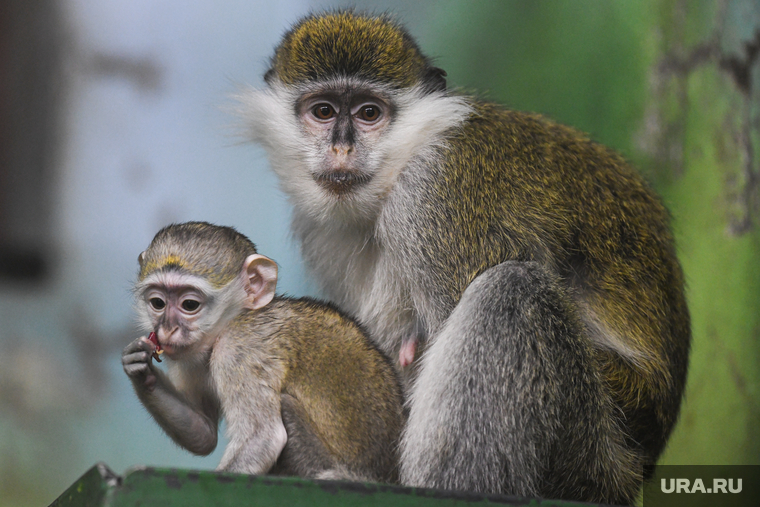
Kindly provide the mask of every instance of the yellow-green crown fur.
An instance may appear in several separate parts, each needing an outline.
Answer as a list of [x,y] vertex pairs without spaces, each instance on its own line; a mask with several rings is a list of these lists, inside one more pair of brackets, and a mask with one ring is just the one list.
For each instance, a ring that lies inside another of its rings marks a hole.
[[385,16],[375,16],[361,15],[349,10],[310,16],[300,21],[284,37],[273,57],[271,67],[266,76],[268,83],[275,77],[288,85],[343,76],[353,76],[390,85],[395,88],[406,88],[420,84],[431,90],[445,89],[445,72],[432,66],[405,30]]
[[240,274],[245,257],[257,253],[255,245],[246,237],[230,227],[218,226],[203,222],[188,222],[166,226],[157,233],[147,250],[140,256],[140,268],[138,280],[143,281],[149,274],[162,270],[175,270],[206,278],[214,288],[220,288],[228,284]]

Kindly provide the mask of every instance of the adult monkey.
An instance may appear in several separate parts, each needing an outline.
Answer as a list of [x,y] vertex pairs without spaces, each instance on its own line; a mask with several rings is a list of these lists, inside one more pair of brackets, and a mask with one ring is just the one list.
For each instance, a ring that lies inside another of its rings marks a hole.
[[[328,296],[364,323],[373,339],[416,379],[409,386],[410,415],[401,446],[401,480],[410,485],[630,504],[659,456],[677,418],[685,382],[690,338],[689,317],[666,210],[651,190],[621,157],[578,132],[536,115],[520,113],[447,91],[443,70],[433,67],[404,29],[387,18],[339,11],[302,19],[284,37],[272,59],[264,90],[245,90],[238,96],[249,137],[265,146],[283,188],[294,207],[293,228],[307,262]],[[425,349],[415,367],[407,368],[419,343]]]

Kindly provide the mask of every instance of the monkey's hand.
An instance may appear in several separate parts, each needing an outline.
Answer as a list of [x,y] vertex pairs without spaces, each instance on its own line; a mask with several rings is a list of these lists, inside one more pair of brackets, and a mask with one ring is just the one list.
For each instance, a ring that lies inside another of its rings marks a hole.
[[140,337],[132,342],[124,348],[122,355],[122,363],[124,371],[133,383],[136,389],[145,390],[149,392],[155,388],[158,379],[155,371],[153,370],[151,358],[156,350],[156,346],[150,340],[145,337]]
[[208,455],[216,448],[219,416],[219,408],[212,393],[207,393],[196,385],[187,390],[180,392],[174,385],[171,379],[151,363],[156,347],[147,337],[140,337],[125,347],[122,356],[122,363],[125,372],[132,382],[135,391],[141,402],[161,427],[177,444],[198,455]]

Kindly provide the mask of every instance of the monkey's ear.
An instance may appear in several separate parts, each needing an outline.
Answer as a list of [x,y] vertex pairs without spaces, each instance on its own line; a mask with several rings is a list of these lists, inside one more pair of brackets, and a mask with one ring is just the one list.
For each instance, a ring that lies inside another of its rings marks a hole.
[[138,257],[138,263],[141,267],[143,264],[143,263],[145,251],[144,251],[140,253]]
[[277,281],[278,269],[276,263],[267,257],[258,254],[254,254],[247,257],[244,262],[243,269],[243,274],[245,281],[245,288],[248,295],[246,306],[251,309],[258,309],[263,307],[270,303],[274,296]]
[[447,73],[442,69],[435,67],[430,67],[426,72],[422,79],[424,90],[429,93],[440,91],[445,91],[447,87],[446,79]]
[[274,68],[270,68],[265,74],[264,76],[264,80],[266,84],[271,85],[273,80],[274,80],[275,74],[275,70]]

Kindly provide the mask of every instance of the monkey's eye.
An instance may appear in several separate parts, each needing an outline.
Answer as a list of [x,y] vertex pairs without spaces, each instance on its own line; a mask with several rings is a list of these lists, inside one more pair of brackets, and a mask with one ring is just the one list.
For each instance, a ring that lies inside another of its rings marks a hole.
[[322,103],[315,106],[312,110],[313,115],[318,119],[323,120],[327,120],[333,118],[335,115],[335,110],[330,104]]
[[156,297],[153,297],[149,299],[149,303],[152,308],[157,311],[163,310],[165,308],[166,304],[164,300],[160,298]]
[[185,299],[181,304],[182,309],[186,312],[191,313],[195,312],[200,308],[201,304],[199,301],[192,299]]
[[381,114],[381,110],[377,106],[373,105],[365,105],[360,108],[358,115],[362,120],[369,122],[373,122],[379,119]]

